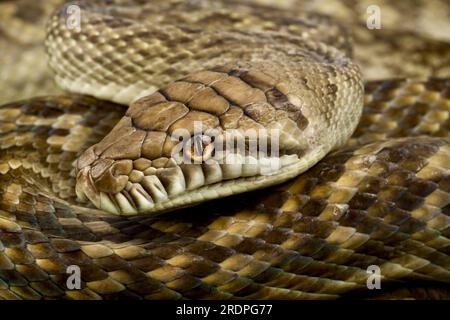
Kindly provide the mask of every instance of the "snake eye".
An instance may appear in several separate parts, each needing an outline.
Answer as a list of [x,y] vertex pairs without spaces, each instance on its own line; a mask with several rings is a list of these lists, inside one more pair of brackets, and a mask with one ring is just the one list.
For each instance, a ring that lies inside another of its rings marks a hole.
[[214,137],[202,134],[197,134],[188,139],[183,149],[186,157],[195,163],[202,163],[213,157],[215,148],[214,145]]

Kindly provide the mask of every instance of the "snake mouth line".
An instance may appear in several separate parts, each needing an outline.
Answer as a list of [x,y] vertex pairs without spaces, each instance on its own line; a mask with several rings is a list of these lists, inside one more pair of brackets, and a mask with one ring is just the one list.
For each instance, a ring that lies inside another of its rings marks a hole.
[[229,161],[222,163],[215,161],[199,164],[183,164],[177,165],[173,159],[161,158],[152,161],[142,158],[135,160],[125,160],[97,159],[92,164],[78,170],[76,190],[78,198],[84,201],[88,199],[98,208],[114,214],[127,215],[133,215],[164,210],[196,203],[207,199],[211,199],[231,194],[236,189],[243,191],[255,189],[260,179],[269,180],[268,176],[276,176],[294,164],[300,162],[297,154],[275,157],[267,157],[253,158],[234,155],[234,161]]

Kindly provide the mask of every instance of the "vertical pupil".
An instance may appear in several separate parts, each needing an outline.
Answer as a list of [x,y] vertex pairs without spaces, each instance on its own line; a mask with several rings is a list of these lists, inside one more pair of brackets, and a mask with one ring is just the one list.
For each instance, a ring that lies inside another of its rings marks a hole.
[[194,154],[197,156],[201,156],[203,153],[203,146],[201,136],[197,135],[194,139]]

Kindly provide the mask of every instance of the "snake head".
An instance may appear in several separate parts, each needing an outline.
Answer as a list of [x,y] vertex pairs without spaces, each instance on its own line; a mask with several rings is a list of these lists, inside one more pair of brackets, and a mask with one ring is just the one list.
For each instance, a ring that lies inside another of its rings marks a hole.
[[318,132],[316,127],[321,122],[311,123],[308,117],[308,105],[297,96],[289,94],[289,88],[262,71],[245,68],[222,67],[192,74],[132,103],[125,115],[104,139],[84,152],[79,158],[76,191],[79,198],[83,200],[89,199],[98,208],[114,213],[127,215],[161,212],[191,205],[206,200],[252,190],[284,181],[311,167],[334,146],[330,143],[323,143],[324,139]]

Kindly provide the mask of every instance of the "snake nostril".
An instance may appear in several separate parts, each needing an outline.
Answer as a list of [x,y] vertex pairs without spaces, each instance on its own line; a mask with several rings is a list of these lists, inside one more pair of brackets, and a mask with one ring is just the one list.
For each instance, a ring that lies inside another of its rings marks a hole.
[[111,166],[111,170],[112,172],[115,176],[124,175],[129,175],[131,172],[133,168],[133,164],[132,160],[120,160],[120,161],[113,162],[115,163]]
[[85,187],[94,187],[95,192],[102,192],[115,194],[124,189],[129,179],[129,175],[133,168],[131,160],[124,160],[116,161],[109,159],[98,159],[93,162],[91,166],[84,167],[79,173],[84,173],[79,177],[84,178],[89,177],[89,180],[92,180],[93,186],[89,184]]
[[110,159],[99,159],[95,161],[94,161],[92,165],[91,164],[90,169],[89,171],[93,179],[97,179],[102,175],[104,174],[106,170],[110,168],[114,161]]

